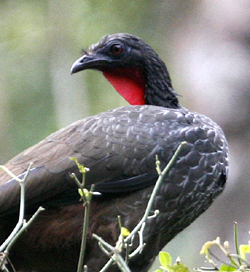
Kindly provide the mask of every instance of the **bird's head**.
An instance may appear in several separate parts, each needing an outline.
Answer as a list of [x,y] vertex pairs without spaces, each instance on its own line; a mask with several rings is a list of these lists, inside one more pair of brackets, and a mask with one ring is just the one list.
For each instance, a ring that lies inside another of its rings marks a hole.
[[164,63],[150,46],[145,43],[141,38],[130,34],[122,33],[110,35],[104,36],[98,43],[91,46],[88,51],[83,51],[83,56],[76,61],[74,63],[71,69],[72,74],[87,69],[96,69],[102,71],[107,80],[111,83],[121,96],[122,95],[131,105],[140,105],[149,104],[170,107],[178,107],[178,101],[172,88],[171,81],[166,67]]

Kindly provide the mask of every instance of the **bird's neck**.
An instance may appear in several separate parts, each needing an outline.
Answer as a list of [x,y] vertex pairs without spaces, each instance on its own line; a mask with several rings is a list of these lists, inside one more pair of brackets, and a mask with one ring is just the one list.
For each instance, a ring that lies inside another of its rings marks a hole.
[[165,107],[170,108],[180,108],[179,102],[175,92],[172,87],[171,80],[168,73],[167,69],[163,61],[153,52],[156,55],[147,59],[145,63],[142,65],[143,69],[137,68],[119,68],[102,71],[107,80],[113,85],[117,92],[127,100],[130,104],[135,105],[153,105]]
[[170,108],[179,108],[181,107],[178,100],[177,95],[174,90],[172,86],[171,80],[165,64],[157,55],[154,57],[147,59],[148,63],[147,62],[145,66],[146,71],[145,72],[147,76],[147,80],[145,88],[145,104],[154,105]]
[[143,74],[138,68],[118,68],[116,69],[115,69],[103,71],[103,74],[106,78],[113,86],[119,94],[123,97],[132,105],[145,105],[145,84],[146,84],[144,75]]

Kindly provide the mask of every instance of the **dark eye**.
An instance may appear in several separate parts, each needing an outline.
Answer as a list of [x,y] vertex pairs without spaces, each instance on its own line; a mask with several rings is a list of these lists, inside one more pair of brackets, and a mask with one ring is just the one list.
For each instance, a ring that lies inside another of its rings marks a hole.
[[122,45],[120,44],[113,44],[110,48],[110,52],[115,55],[118,55],[122,53],[123,49]]

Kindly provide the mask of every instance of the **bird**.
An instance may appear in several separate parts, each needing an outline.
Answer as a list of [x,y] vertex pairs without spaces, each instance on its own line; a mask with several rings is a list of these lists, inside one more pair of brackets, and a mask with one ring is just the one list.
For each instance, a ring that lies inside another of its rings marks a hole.
[[[179,103],[179,97],[173,87],[166,65],[154,50],[139,37],[124,32],[105,36],[87,50],[83,50],[83,55],[75,61],[71,69],[72,74],[89,69],[100,71],[116,90],[130,105],[108,110],[75,122],[50,135],[43,140],[19,154],[4,165],[18,177],[24,177],[31,161],[33,164],[26,181],[25,218],[29,219],[39,206],[45,207],[27,230],[19,237],[9,252],[8,258],[16,271],[35,271],[39,272],[58,271],[63,272],[76,271],[79,256],[84,208],[80,201],[77,187],[70,174],[75,173],[77,177],[81,177],[74,161],[70,157],[77,158],[78,162],[89,168],[86,177],[86,189],[94,184],[96,193],[92,197],[84,263],[90,272],[100,271],[109,259],[101,249],[92,235],[97,234],[114,247],[120,234],[120,229],[117,217],[120,216],[121,224],[130,231],[137,225],[143,215],[155,184],[158,178],[158,174],[155,168],[157,155],[162,169],[168,164],[179,145],[185,142],[173,164],[165,176],[152,204],[151,215],[158,211],[157,215],[151,217],[146,221],[143,236],[144,245],[140,253],[128,260],[128,267],[133,272],[143,272],[149,269],[160,250],[179,233],[188,226],[212,204],[214,200],[224,189],[228,174],[228,144],[222,129],[207,116],[188,110]],[[15,225],[18,217],[20,186],[1,169],[0,176],[0,243],[4,241]],[[121,271],[114,263],[107,271]],[[136,238],[130,250],[139,246]]]

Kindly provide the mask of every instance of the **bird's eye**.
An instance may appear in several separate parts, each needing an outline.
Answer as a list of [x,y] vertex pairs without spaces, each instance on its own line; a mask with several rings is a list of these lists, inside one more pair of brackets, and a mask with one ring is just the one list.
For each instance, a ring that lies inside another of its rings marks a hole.
[[122,45],[120,44],[113,44],[110,48],[110,52],[115,55],[120,55],[122,53],[123,49]]

